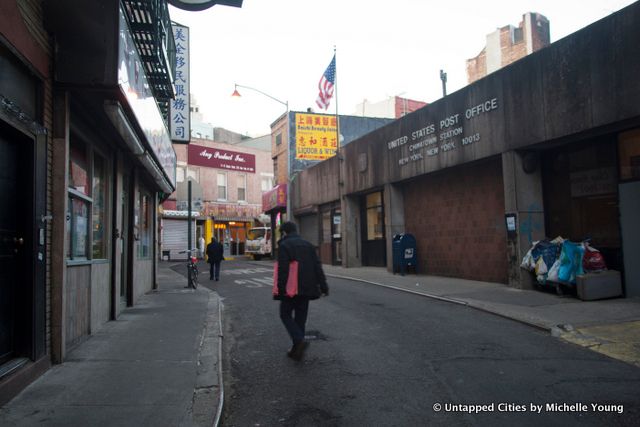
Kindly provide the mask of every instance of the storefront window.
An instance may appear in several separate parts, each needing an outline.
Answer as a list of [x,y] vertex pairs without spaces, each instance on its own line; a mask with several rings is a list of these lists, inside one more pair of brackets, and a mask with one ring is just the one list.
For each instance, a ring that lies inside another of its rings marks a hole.
[[88,245],[89,206],[86,201],[77,198],[69,197],[69,210],[67,224],[69,248],[69,258],[76,259],[87,259]]
[[366,196],[367,233],[367,240],[379,240],[384,239],[383,220],[382,193],[377,191],[376,193],[372,193]]
[[139,209],[140,215],[139,234],[138,257],[141,258],[149,258],[151,255],[151,220],[150,197],[148,194],[140,193],[140,204]]
[[72,139],[70,143],[69,170],[69,187],[74,190],[80,193],[88,196],[90,195],[88,167],[87,155],[87,151],[85,146]]
[[105,161],[100,155],[94,155],[93,183],[93,194],[92,217],[92,243],[93,249],[92,254],[94,259],[102,259],[107,258],[106,241],[105,230],[106,222],[105,218],[106,214],[106,190],[105,167]]
[[620,134],[618,139],[619,157],[620,180],[631,180],[640,179],[640,129],[634,130]]

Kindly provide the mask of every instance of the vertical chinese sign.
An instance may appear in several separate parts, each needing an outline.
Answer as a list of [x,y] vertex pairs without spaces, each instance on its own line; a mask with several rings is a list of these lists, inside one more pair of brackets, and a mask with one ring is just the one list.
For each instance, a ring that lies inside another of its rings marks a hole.
[[190,85],[189,62],[189,28],[175,23],[172,26],[174,35],[176,50],[176,67],[174,84],[176,96],[170,103],[170,114],[169,118],[171,131],[171,139],[175,142],[189,142],[190,138]]
[[335,116],[312,114],[296,113],[295,118],[295,137],[296,151],[295,158],[302,160],[325,160],[335,155],[337,148],[337,124]]

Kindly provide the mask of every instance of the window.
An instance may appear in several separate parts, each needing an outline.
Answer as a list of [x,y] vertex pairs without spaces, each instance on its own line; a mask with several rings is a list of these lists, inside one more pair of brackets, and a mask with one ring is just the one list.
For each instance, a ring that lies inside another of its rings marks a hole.
[[217,176],[218,198],[220,200],[226,200],[227,198],[227,175],[224,173],[218,173]]
[[240,201],[246,201],[246,184],[247,178],[246,174],[242,174],[238,176],[238,187],[237,192],[238,190],[237,200]]
[[264,192],[271,190],[273,187],[273,178],[271,177],[263,177],[261,180],[261,191]]
[[152,228],[151,223],[152,222],[151,218],[150,197],[147,193],[141,192],[139,202],[139,221],[138,230],[139,232],[138,258],[149,258],[151,255],[151,232]]
[[80,260],[103,259],[108,258],[108,187],[109,165],[108,160],[87,144],[77,138],[73,133],[70,140],[68,174],[68,204],[65,235],[67,251],[66,255],[69,260]]
[[194,169],[190,168],[187,168],[187,178],[189,178],[193,180],[194,181],[199,182],[199,168]]
[[70,144],[70,148],[68,174],[69,195],[66,225],[67,257],[71,259],[89,259],[88,251],[89,219],[90,205],[92,201],[89,184],[89,169],[87,149],[85,145],[80,143],[75,139],[71,139]]
[[70,144],[69,169],[69,187],[79,193],[86,196],[90,196],[89,179],[89,169],[87,153],[87,148],[82,144],[80,144],[73,138]]
[[100,155],[94,154],[93,177],[93,194],[92,217],[92,257],[95,259],[103,259],[107,258],[107,242],[105,233],[106,221],[106,200],[107,194],[105,161]]
[[176,181],[177,183],[184,182],[186,174],[186,168],[177,166],[179,167],[176,168]]
[[275,136],[275,139],[276,145],[281,145],[282,141],[282,134],[280,133]]
[[276,156],[273,160],[273,166],[274,176],[277,177],[278,175],[278,159]]
[[67,236],[68,248],[67,257],[73,259],[87,259],[88,239],[89,212],[88,203],[78,198],[69,197],[69,210],[67,216]]

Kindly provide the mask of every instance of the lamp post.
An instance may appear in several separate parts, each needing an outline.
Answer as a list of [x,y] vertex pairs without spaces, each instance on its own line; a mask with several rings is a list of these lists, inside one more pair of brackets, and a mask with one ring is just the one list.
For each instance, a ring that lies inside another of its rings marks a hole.
[[[291,212],[290,207],[290,190],[291,168],[291,160],[290,145],[287,137],[287,148],[286,152],[287,156],[287,192],[286,205],[287,219],[291,220],[292,215],[289,213]],[[248,89],[254,91],[263,95],[285,106],[287,114],[289,110],[288,101],[283,101],[273,96],[258,89],[248,86],[242,85],[235,83],[234,86],[234,90],[231,96],[234,97],[241,97],[241,95],[238,91],[238,88]],[[272,224],[272,230],[273,228],[275,224]]]
[[234,84],[234,91],[231,96],[234,97],[241,97],[241,95],[238,91],[237,88],[242,88],[252,90],[261,94],[281,104],[285,105],[287,111],[289,110],[288,105],[288,101],[282,101],[258,89],[251,87],[237,84]]

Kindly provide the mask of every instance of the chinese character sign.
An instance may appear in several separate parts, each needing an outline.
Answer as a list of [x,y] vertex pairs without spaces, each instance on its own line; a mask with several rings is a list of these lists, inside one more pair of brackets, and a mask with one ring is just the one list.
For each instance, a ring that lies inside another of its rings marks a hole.
[[295,138],[296,154],[294,158],[304,160],[325,160],[335,155],[337,148],[337,122],[335,116],[313,114],[295,113]]
[[176,142],[189,142],[190,138],[190,99],[189,46],[189,28],[177,24],[172,25],[174,35],[176,50],[176,67],[174,83],[176,98],[170,101],[170,114],[169,119],[171,131],[171,139]]

